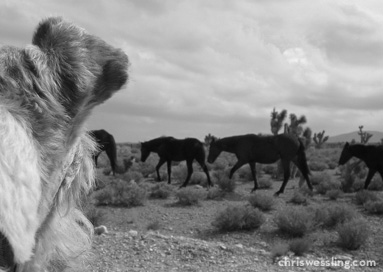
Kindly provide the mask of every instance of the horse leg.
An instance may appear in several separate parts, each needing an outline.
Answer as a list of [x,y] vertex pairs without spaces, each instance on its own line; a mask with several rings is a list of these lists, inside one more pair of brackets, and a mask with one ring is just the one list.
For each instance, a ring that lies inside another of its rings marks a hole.
[[168,184],[171,184],[171,160],[167,160],[167,164],[168,178]]
[[258,185],[256,175],[256,163],[254,162],[249,162],[249,164],[251,171],[254,182],[254,187],[251,192],[253,192],[257,190],[258,189]]
[[210,178],[209,172],[205,163],[204,164],[204,160],[202,160],[198,159],[197,161],[200,165],[207,177],[208,185],[208,187],[212,187],[213,185]]
[[105,150],[109,159],[110,162],[113,175],[115,175],[116,167],[116,162],[114,157],[113,156],[113,152],[110,148],[106,148],[106,150]]
[[364,189],[367,189],[369,185],[372,178],[376,172],[378,170],[370,168],[369,169],[369,170],[365,183]]
[[[166,160],[162,158],[161,157],[156,167],[157,178],[159,182],[160,180],[161,182],[161,178],[159,172],[160,167],[166,162]],[[169,173],[168,174],[169,176]]]
[[309,178],[308,171],[304,169],[306,169],[299,160],[295,159],[292,160],[292,161],[296,166],[301,173],[301,176],[299,182],[299,187],[302,187],[304,180],[306,180],[307,185],[310,190],[312,191],[313,189],[313,187]]
[[284,171],[284,179],[281,188],[273,195],[275,196],[279,196],[279,194],[283,193],[286,186],[289,178],[290,176],[290,162],[289,160],[281,159],[282,164]]
[[190,161],[189,159],[187,162],[187,168],[188,172],[187,177],[185,181],[180,187],[180,188],[185,187],[186,187],[188,183],[193,172],[193,168],[192,166],[193,160]]
[[246,163],[240,160],[238,160],[231,170],[229,176],[230,180],[235,172],[236,171]]

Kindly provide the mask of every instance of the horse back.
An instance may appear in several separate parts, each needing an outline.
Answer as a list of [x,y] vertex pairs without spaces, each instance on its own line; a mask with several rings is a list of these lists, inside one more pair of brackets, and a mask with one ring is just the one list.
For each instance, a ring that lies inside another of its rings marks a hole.
[[168,160],[177,161],[181,161],[185,160],[192,159],[199,155],[203,152],[203,156],[205,155],[203,145],[199,140],[195,138],[177,139],[173,138],[162,145],[159,151],[159,156],[164,158]]

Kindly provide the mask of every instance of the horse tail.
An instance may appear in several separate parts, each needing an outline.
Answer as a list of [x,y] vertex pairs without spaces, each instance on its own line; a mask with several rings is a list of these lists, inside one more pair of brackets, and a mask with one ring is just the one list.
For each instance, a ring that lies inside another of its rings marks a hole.
[[301,165],[302,170],[302,174],[305,176],[310,174],[310,170],[308,166],[307,161],[305,150],[305,146],[301,139],[298,139],[299,143],[299,148],[297,154],[297,160],[300,165]]
[[110,147],[111,157],[110,155],[111,166],[113,173],[114,175],[116,171],[117,161],[117,152],[116,143],[114,138],[113,135],[109,134]]

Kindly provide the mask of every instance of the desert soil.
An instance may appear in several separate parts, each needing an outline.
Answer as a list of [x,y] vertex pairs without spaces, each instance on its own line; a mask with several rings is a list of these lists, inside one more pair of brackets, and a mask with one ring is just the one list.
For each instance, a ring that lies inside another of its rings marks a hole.
[[[228,194],[223,200],[204,200],[197,206],[182,207],[174,204],[176,200],[174,196],[164,200],[148,199],[144,206],[128,208],[101,206],[97,207],[105,212],[104,224],[108,229],[108,233],[96,236],[93,245],[94,260],[89,271],[97,272],[140,271],[288,271],[341,271],[346,269],[339,266],[303,266],[285,267],[277,264],[281,258],[273,260],[271,252],[273,246],[279,242],[287,242],[288,238],[280,236],[273,221],[274,211],[265,214],[267,219],[260,229],[248,232],[239,232],[223,233],[217,232],[211,224],[218,212],[224,209],[228,204],[233,202],[246,204],[253,182],[242,182],[238,181],[235,193]],[[352,267],[349,271],[383,271],[383,248],[382,217],[367,215],[354,205],[367,219],[370,224],[371,235],[366,245],[355,251],[345,251],[336,246],[336,232],[324,231],[311,234],[313,244],[310,251],[302,257],[296,257],[289,253],[286,257],[292,260],[328,261],[335,257],[341,260],[373,260],[377,262],[378,267]],[[290,180],[285,193],[276,198],[277,204],[276,210],[286,205],[294,205],[288,202],[298,184],[298,180]],[[316,194],[308,201],[312,205],[330,201],[326,197]],[[272,195],[282,183],[275,181],[272,189],[262,190],[262,193]],[[346,194],[335,201],[351,203],[353,194]],[[109,179],[113,177],[103,176],[102,179]],[[173,184],[174,188],[178,188],[179,184]],[[155,230],[149,230],[151,225]]]

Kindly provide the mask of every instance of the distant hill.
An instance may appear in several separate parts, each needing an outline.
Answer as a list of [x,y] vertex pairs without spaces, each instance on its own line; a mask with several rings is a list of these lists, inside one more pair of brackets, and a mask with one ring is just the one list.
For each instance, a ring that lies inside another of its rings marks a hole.
[[[358,131],[354,131],[354,132],[347,133],[334,136],[330,136],[327,142],[329,143],[346,142],[351,142],[354,138],[356,142],[360,142],[360,136],[358,135]],[[366,131],[373,135],[369,140],[368,144],[369,143],[380,143],[382,138],[383,138],[383,132],[377,131]]]

